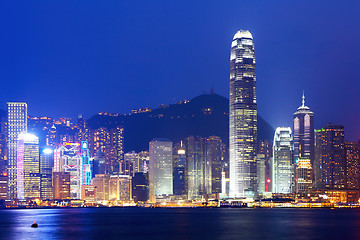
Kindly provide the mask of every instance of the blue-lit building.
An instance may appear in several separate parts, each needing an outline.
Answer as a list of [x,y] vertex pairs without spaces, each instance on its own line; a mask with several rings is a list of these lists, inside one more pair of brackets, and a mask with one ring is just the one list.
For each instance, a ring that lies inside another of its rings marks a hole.
[[185,149],[181,147],[181,148],[178,149],[177,152],[178,157],[177,166],[174,167],[173,178],[173,187],[174,195],[184,195],[185,193],[185,168],[186,160]]
[[52,169],[54,165],[54,153],[52,149],[50,148],[44,148],[40,150],[40,198],[45,200],[46,199],[53,199],[53,195],[52,176]]

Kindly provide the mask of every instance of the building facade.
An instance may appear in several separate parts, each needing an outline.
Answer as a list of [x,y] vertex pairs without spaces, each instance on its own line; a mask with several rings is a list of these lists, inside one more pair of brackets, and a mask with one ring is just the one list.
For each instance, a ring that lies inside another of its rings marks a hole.
[[54,163],[54,154],[52,149],[50,148],[42,148],[40,152],[40,195],[41,199],[46,200],[44,199],[48,200],[53,199],[52,175],[52,171]]
[[246,30],[240,30],[235,34],[231,45],[230,66],[230,78],[229,127],[230,175],[230,197],[236,197],[255,196],[257,180],[256,165],[257,118],[256,80],[256,64],[253,38],[250,32]]
[[314,166],[315,170],[315,185],[316,189],[341,189],[345,188],[346,184],[345,174],[346,160],[345,148],[344,131],[344,127],[339,125],[329,124],[323,128],[316,130],[316,143],[315,152],[316,158]]
[[53,195],[55,200],[70,200],[71,196],[70,193],[70,178],[71,176],[69,172],[53,172]]
[[174,162],[173,179],[173,191],[174,195],[184,195],[185,193],[185,175],[186,157],[186,153],[185,148],[181,145],[180,149],[176,149],[176,153],[177,158]]
[[8,118],[7,127],[7,156],[8,164],[7,168],[8,182],[8,199],[15,200],[17,197],[17,150],[18,134],[27,132],[27,104],[20,102],[8,102],[7,105]]
[[313,186],[313,170],[312,166],[311,161],[310,159],[302,158],[298,158],[298,160],[296,164],[295,179],[295,187],[296,193],[305,193],[311,190]]
[[149,154],[150,158],[149,163],[149,193],[150,201],[155,202],[156,200],[156,196],[171,195],[173,194],[173,182],[172,175],[173,177],[172,154],[172,142],[167,139],[161,139],[155,138],[150,142],[149,147]]
[[360,189],[360,148],[359,143],[345,141],[346,163],[346,188],[349,189]]
[[205,185],[205,179],[206,147],[205,138],[200,137],[196,136],[190,136],[185,139],[186,164],[186,185],[187,183],[186,189],[189,200],[201,199],[206,192]]
[[220,137],[216,136],[211,136],[206,139],[206,149],[205,172],[205,190],[206,194],[212,194],[221,193],[221,174],[223,165],[222,164],[222,142]]
[[53,172],[70,172],[70,199],[80,199],[81,191],[82,169],[81,143],[65,143],[54,150],[54,165]]
[[40,198],[40,170],[39,147],[39,139],[35,135],[27,133],[22,133],[18,135],[17,154],[17,198],[22,200]]
[[146,202],[149,198],[149,187],[148,178],[147,174],[146,174],[142,172],[137,172],[133,178],[132,179],[132,197],[135,203],[136,202]]
[[290,193],[294,190],[293,178],[294,180],[294,173],[293,150],[293,140],[292,131],[290,127],[278,127],[275,132],[273,146],[272,169],[272,193],[283,193],[285,194]]

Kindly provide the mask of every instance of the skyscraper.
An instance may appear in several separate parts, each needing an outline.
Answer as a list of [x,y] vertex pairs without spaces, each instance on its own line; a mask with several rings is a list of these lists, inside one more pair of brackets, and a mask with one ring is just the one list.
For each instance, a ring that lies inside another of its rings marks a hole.
[[174,195],[181,195],[185,194],[185,174],[186,158],[186,154],[185,148],[182,147],[182,141],[179,149],[176,149],[178,158],[175,164],[173,174],[173,191]]
[[321,129],[316,129],[316,145],[315,152],[316,158],[314,166],[315,170],[315,187],[318,189],[335,189],[344,188],[346,184],[345,181],[345,169],[346,165],[345,152],[344,127],[339,125],[329,124]]
[[230,90],[229,113],[229,123],[230,169],[230,196],[234,197],[255,196],[257,179],[256,166],[257,117],[256,81],[256,66],[253,37],[249,31],[245,30],[240,30],[235,34],[231,45],[230,68]]
[[71,199],[70,198],[70,172],[53,172],[53,195],[55,200]]
[[216,136],[211,136],[206,139],[206,148],[205,171],[205,193],[210,194],[221,193],[222,189],[221,182],[222,163],[221,159],[222,155],[222,142],[220,137]]
[[7,136],[8,153],[7,151],[8,157],[8,164],[7,168],[8,174],[8,198],[12,200],[17,199],[17,159],[16,161],[17,155],[17,146],[18,136],[20,133],[27,132],[27,104],[20,102],[7,102],[8,115]]
[[156,200],[156,196],[169,195],[173,194],[173,182],[172,151],[172,142],[167,139],[163,139],[155,138],[150,142],[149,147],[149,153],[150,157],[149,164],[150,165],[149,172],[149,193],[150,201],[155,202]]
[[185,142],[186,150],[185,148],[186,156],[186,181],[187,185],[186,188],[189,200],[193,200],[201,198],[205,193],[205,161],[206,157],[205,140],[204,138],[196,136],[190,136],[186,138]]
[[82,159],[81,164],[82,169],[81,176],[82,177],[81,184],[84,185],[92,185],[92,170],[93,172],[92,165],[93,167],[92,162],[89,155],[88,142],[86,141],[82,141],[81,144],[81,155]]
[[282,128],[284,127],[278,127],[275,132],[273,146],[272,169],[272,191],[275,193],[291,193],[293,189],[293,178],[294,174],[293,155],[293,143],[292,132],[290,127]]
[[54,163],[54,157],[53,150],[50,148],[45,148],[40,151],[40,195],[41,199],[53,199],[52,176],[52,170]]
[[314,122],[313,120],[314,114],[309,107],[305,106],[305,97],[303,93],[302,100],[302,104],[293,115],[294,131],[294,152],[295,172],[295,176],[296,192],[306,191],[312,187],[314,174],[313,170],[314,162]]
[[346,161],[346,184],[348,189],[359,189],[360,187],[360,148],[359,143],[345,141]]
[[142,172],[137,172],[132,179],[132,197],[135,202],[140,202],[138,201],[145,202],[148,200],[149,196],[148,181],[147,174],[146,174]]
[[305,158],[310,159],[310,162],[313,166],[314,162],[314,123],[313,118],[314,114],[309,107],[305,106],[305,97],[303,93],[302,100],[302,104],[293,115],[294,131],[294,159],[296,163],[299,158]]
[[27,133],[19,134],[17,148],[17,195],[18,199],[29,199],[40,198],[40,170],[39,147],[39,139],[34,135]]
[[80,145],[79,143],[66,143],[60,146],[54,150],[54,165],[53,172],[70,172],[70,199],[80,199],[81,187],[82,163],[82,159]]
[[[258,142],[258,146],[257,153],[258,153],[257,157],[258,161],[263,158],[263,159],[265,166],[265,171],[264,175],[265,179],[264,178],[265,184],[264,188],[265,187],[264,191],[267,192],[271,192],[272,188],[272,173],[271,166],[272,150],[272,146],[270,141],[268,140],[261,140]],[[261,177],[261,179],[258,179],[258,183],[261,183],[263,180],[261,174],[263,174],[258,172],[258,178]],[[259,192],[260,194],[262,189],[261,188]],[[260,163],[260,168],[262,164],[263,163]],[[258,165],[258,170],[259,168],[259,163]]]

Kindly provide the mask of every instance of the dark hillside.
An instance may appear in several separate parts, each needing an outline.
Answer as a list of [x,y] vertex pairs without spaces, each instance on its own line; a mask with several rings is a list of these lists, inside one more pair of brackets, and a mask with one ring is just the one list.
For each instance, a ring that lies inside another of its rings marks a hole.
[[[148,144],[154,137],[162,137],[170,139],[174,142],[178,142],[188,136],[192,135],[196,135],[205,137],[213,135],[220,136],[225,143],[228,144],[229,124],[229,99],[216,94],[202,94],[186,103],[176,104],[172,104],[165,107],[154,109],[150,112],[139,113],[135,114],[118,116],[98,115],[91,117],[88,121],[89,127],[93,128],[106,127],[110,128],[117,125],[123,125],[125,132],[125,152],[133,150],[139,151],[148,149]],[[258,139],[273,139],[274,129],[264,120],[258,115]]]

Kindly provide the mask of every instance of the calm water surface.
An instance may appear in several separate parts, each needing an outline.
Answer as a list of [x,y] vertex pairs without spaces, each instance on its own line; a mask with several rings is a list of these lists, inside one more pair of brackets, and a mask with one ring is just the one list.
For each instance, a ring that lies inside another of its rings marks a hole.
[[[0,239],[136,239],[199,239],[259,239],[263,240],[268,239],[274,240],[287,239],[360,239],[360,209],[220,209],[170,209],[128,208],[105,208],[73,209],[48,209],[0,210]],[[39,224],[39,228],[35,229],[29,227],[34,220]]]

